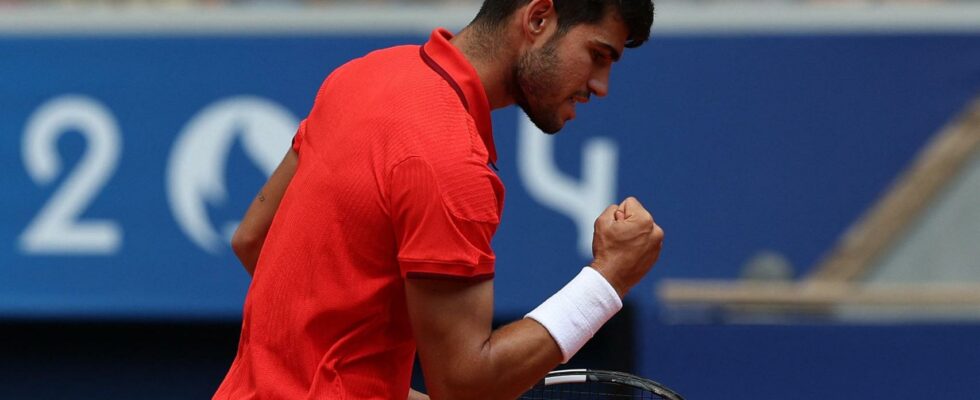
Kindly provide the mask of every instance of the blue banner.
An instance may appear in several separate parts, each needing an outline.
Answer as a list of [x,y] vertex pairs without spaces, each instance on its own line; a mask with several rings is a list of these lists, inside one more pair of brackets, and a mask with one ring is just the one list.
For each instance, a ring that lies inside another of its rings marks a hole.
[[[605,206],[632,194],[646,204],[667,233],[661,263],[631,295],[632,303],[652,305],[651,284],[662,277],[734,278],[748,259],[764,250],[783,254],[801,276],[907,164],[923,143],[980,91],[980,34],[656,35],[641,49],[629,50],[613,69],[610,96],[579,107],[579,116],[554,138],[539,134],[514,107],[494,112],[500,174],[507,188],[503,221],[493,244],[498,255],[496,291],[497,313],[513,316],[528,311],[573,276],[589,259],[592,220]],[[0,317],[238,319],[249,279],[228,247],[228,237],[265,178],[282,157],[299,120],[308,112],[319,84],[334,67],[377,48],[425,41],[423,36],[308,35],[20,36],[0,39],[0,183],[6,191],[0,215]]]

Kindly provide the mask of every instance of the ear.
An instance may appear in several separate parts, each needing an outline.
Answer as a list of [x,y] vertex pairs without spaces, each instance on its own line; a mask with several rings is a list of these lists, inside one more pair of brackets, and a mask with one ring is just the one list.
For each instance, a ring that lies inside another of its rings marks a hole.
[[555,10],[553,0],[532,0],[523,10],[521,14],[521,23],[524,35],[530,42],[535,43],[543,38],[545,39],[549,38],[557,28],[557,14]]

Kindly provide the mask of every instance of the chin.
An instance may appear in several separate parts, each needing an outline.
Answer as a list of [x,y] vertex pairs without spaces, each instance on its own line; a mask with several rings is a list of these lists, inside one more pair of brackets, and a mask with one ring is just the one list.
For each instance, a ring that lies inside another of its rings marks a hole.
[[543,132],[547,134],[552,135],[557,133],[563,128],[564,124],[563,122],[556,122],[552,123],[546,124],[541,124],[535,123],[536,126]]
[[534,125],[546,134],[554,134],[562,129],[566,122],[565,120],[560,117],[556,111],[548,112],[536,112],[529,107],[527,103],[519,102],[518,104]]
[[550,114],[545,116],[535,115],[531,115],[529,116],[532,122],[542,131],[547,134],[555,134],[561,130],[564,126],[566,121],[553,114]]

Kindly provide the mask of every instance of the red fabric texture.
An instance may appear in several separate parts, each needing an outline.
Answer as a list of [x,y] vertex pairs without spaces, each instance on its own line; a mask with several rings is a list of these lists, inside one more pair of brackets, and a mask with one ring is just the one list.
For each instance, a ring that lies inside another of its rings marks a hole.
[[246,300],[238,354],[214,399],[406,399],[415,349],[405,302],[404,278],[488,279],[494,275],[494,253],[489,244],[500,220],[504,191],[502,183],[487,165],[494,155],[487,98],[475,70],[451,43],[448,31],[435,30],[423,50],[455,81],[466,101],[447,79],[423,61],[419,46],[401,46],[372,52],[335,70],[322,84],[308,118],[303,121],[292,144],[300,159],[265,241]]

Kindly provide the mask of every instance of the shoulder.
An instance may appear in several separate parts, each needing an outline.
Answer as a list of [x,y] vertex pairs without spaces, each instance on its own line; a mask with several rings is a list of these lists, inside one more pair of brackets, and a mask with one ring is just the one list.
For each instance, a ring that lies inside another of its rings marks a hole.
[[423,61],[420,53],[421,45],[403,45],[374,51],[341,66],[332,72],[325,82],[323,91],[341,94],[336,101],[352,104],[357,104],[377,117],[412,130],[425,130],[435,127],[442,131],[449,129],[465,129],[467,113],[454,89],[436,72]]

